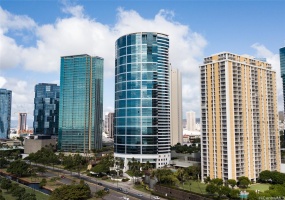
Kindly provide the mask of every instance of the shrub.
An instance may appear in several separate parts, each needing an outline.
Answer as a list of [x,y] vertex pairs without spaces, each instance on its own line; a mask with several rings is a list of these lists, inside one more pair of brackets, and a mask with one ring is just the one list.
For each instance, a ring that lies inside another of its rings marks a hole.
[[122,179],[122,182],[126,182],[130,180],[129,178],[126,178]]
[[103,180],[107,180],[109,178],[107,176],[103,176],[102,179]]

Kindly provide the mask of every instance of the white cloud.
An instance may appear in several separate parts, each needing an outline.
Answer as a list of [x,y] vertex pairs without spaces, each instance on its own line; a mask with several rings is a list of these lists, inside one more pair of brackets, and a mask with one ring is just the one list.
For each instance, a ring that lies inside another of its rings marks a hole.
[[32,119],[33,117],[33,112],[34,106],[33,101],[34,95],[33,88],[34,84],[32,83],[28,83],[27,81],[17,80],[13,78],[7,78],[4,84],[3,83],[3,88],[5,88],[9,90],[12,90],[12,120],[17,120],[18,114],[18,112],[27,112],[28,114],[28,118]]
[[[168,34],[170,39],[170,61],[173,67],[180,69],[183,76],[183,99],[184,111],[193,110],[197,112],[196,116],[199,116],[199,67],[200,60],[203,56],[203,50],[207,43],[202,35],[192,31],[189,27],[174,20],[174,13],[170,11],[161,10],[152,18],[143,18],[140,14],[133,10],[125,10],[119,7],[117,15],[117,22],[112,26],[101,23],[84,15],[84,8],[78,4],[73,6],[65,4],[63,11],[72,16],[64,18],[59,18],[52,24],[35,25],[34,20],[26,20],[26,25],[35,28],[36,45],[25,47],[16,44],[15,40],[5,35],[3,30],[12,28],[7,25],[2,29],[5,42],[1,44],[1,48],[6,50],[2,56],[0,52],[0,59],[5,57],[9,58],[13,55],[18,55],[13,59],[1,60],[1,66],[12,67],[20,64],[24,69],[41,72],[55,72],[59,73],[60,63],[60,57],[65,55],[80,54],[86,53],[103,57],[105,61],[105,70],[104,107],[104,111],[113,110],[114,86],[114,63],[115,43],[116,39],[122,35],[134,32],[160,32]],[[1,13],[6,18],[16,19],[15,16],[7,11]],[[22,101],[26,101],[23,96],[18,96]]]
[[0,76],[0,88],[2,88],[6,82],[7,82],[5,78]]
[[36,27],[36,24],[33,19],[25,15],[16,15],[12,14],[5,10],[3,10],[0,6],[0,27],[2,31],[6,32],[9,30],[15,30],[28,29],[32,29]]
[[280,59],[279,54],[275,54],[269,50],[263,45],[258,43],[256,43],[250,46],[256,50],[256,54],[255,57],[264,58],[266,58],[267,62],[271,64],[274,71],[276,71],[277,86],[278,110],[283,111],[283,89],[281,76],[280,71]]

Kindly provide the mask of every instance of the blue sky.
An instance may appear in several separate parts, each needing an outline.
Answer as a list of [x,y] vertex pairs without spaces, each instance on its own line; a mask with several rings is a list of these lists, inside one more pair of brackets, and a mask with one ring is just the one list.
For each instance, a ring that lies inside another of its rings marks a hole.
[[[279,76],[279,48],[285,45],[285,1],[254,0],[250,1],[206,1],[193,1],[189,0],[177,1],[148,0],[142,1],[113,1],[109,0],[95,1],[88,0],[84,1],[20,1],[0,0],[0,87],[13,90],[13,113],[20,112],[28,112],[29,119],[32,121],[34,85],[40,82],[48,82],[59,83],[59,64],[60,56],[74,54],[85,53],[105,57],[104,112],[112,111],[114,106],[114,43],[118,37],[129,32],[146,31],[155,31],[169,34],[170,40],[170,62],[183,73],[183,112],[194,110],[199,117],[199,66],[202,62],[203,57],[216,53],[224,51],[240,54],[247,54],[257,57],[266,57],[267,61],[271,63]],[[279,110],[283,109],[282,86],[279,78],[278,83],[278,95]],[[16,120],[16,113],[12,117]]]

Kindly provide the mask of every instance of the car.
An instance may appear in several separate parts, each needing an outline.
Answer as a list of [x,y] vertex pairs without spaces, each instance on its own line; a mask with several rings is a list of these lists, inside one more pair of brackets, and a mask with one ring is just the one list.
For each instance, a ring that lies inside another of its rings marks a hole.
[[123,190],[123,193],[128,194],[128,191],[127,190]]
[[102,186],[102,183],[98,182],[97,184],[101,186]]
[[129,198],[125,196],[123,196],[123,200],[129,200]]
[[66,177],[63,175],[61,175],[61,178],[64,179]]
[[139,193],[138,192],[137,196],[142,197],[144,195]]
[[152,199],[160,200],[159,199],[161,198],[157,196],[153,196]]
[[120,187],[118,188],[117,189],[117,190],[122,191],[122,188]]
[[104,191],[109,192],[109,188],[105,187],[104,190]]

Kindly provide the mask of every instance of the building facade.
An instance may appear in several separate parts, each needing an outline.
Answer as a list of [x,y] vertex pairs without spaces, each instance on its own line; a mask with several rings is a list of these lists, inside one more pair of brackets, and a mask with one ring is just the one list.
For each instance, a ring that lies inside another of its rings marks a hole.
[[55,84],[45,83],[40,83],[35,86],[34,111],[34,122],[33,124],[34,134],[55,135],[58,135],[59,112],[59,100],[60,88],[59,86]]
[[171,124],[171,146],[173,146],[177,144],[178,143],[182,144],[183,127],[182,116],[182,88],[181,75],[178,69],[173,69],[172,67],[170,75],[171,97]]
[[280,60],[281,74],[283,89],[283,100],[284,110],[285,108],[285,47],[282,48],[281,47],[279,51],[280,55]]
[[104,125],[104,132],[108,134],[109,130],[108,129],[108,114],[105,114]]
[[25,133],[27,129],[27,113],[18,113],[18,134]]
[[86,54],[83,55],[77,55],[61,57],[60,89],[59,118],[59,148],[64,151],[77,151],[86,153],[93,149],[102,149],[103,107],[103,58],[97,57],[92,57]]
[[108,113],[108,136],[111,138],[115,137],[114,136],[114,114],[115,113],[112,112]]
[[0,89],[0,139],[6,139],[9,137],[11,121],[11,113],[12,95],[12,91],[1,88]]
[[280,171],[280,145],[278,127],[278,117],[276,87],[276,74],[272,69],[270,64],[252,58],[248,56],[241,56],[225,52],[208,57],[204,59],[204,64],[200,66],[201,84],[201,146],[202,161],[201,163],[202,179],[208,176],[211,178],[236,179],[241,176],[245,176],[254,181],[258,178],[260,172],[264,170],[275,170]]
[[186,115],[187,124],[186,125],[186,129],[189,131],[195,131],[196,129],[196,119],[195,112],[191,111],[189,112],[187,112]]
[[127,162],[133,158],[143,163],[149,162],[156,168],[162,167],[169,164],[170,158],[170,86],[169,51],[169,40],[167,35],[159,33],[149,32],[139,32],[122,36],[116,41],[115,80],[115,96],[114,145],[115,157],[122,158],[125,162],[125,167],[127,167]]

